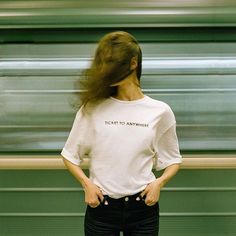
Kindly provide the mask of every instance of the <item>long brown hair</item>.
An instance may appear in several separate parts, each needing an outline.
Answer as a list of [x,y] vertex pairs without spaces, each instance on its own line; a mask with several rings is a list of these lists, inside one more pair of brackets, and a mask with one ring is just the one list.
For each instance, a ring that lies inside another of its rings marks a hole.
[[120,31],[109,33],[102,37],[100,41],[96,50],[95,55],[90,67],[83,72],[81,77],[78,81],[80,90],[81,88],[84,92],[79,95],[80,99],[81,105],[94,104],[108,97],[116,95],[117,91],[117,87],[111,85],[120,81],[124,79],[134,71],[130,69],[131,59],[135,57],[137,60],[136,74],[139,81],[141,76],[142,66],[142,54],[141,49],[136,39],[130,34],[126,32]]

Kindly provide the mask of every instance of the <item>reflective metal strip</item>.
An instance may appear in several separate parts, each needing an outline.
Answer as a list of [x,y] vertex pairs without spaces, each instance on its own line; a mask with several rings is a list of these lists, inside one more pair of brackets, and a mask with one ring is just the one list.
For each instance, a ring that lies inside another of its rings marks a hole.
[[[61,157],[57,155],[0,155],[0,169],[64,169],[66,168]],[[181,169],[236,169],[236,155],[220,154],[222,155],[212,154],[206,155],[184,155],[183,159],[183,163],[181,165]],[[85,159],[80,166],[84,169],[89,169],[89,159]]]

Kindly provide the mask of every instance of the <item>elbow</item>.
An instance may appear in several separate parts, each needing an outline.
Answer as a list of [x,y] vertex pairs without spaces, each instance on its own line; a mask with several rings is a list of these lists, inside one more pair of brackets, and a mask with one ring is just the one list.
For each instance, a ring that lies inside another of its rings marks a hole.
[[177,173],[179,171],[181,164],[182,163],[176,163],[172,165],[175,169]]
[[179,171],[181,164],[182,163],[174,163],[172,164],[165,169],[167,169],[175,174]]
[[176,173],[180,170],[181,164],[179,163],[177,164],[176,165]]
[[68,165],[68,160],[62,156],[62,160],[65,166],[67,167]]

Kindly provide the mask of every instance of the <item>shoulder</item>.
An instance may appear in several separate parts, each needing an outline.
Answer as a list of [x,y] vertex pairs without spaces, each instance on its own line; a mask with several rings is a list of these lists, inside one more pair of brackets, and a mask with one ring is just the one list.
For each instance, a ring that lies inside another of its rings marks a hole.
[[172,114],[173,112],[170,106],[166,103],[162,101],[154,99],[148,96],[147,97],[148,99],[146,100],[148,104],[154,108],[155,109],[160,111],[161,113],[166,114]]
[[176,123],[175,115],[174,114],[170,106],[166,103],[162,101],[156,100],[152,98],[149,98],[149,103],[153,111],[157,118],[157,127],[156,125],[158,132],[158,139],[172,126]]
[[149,106],[151,106],[152,110],[156,115],[158,117],[158,121],[159,129],[164,131],[162,132],[164,132],[170,127],[174,124],[176,123],[175,115],[174,114],[171,108],[167,103],[148,97]]
[[91,119],[96,116],[99,115],[105,111],[105,110],[110,109],[113,107],[111,103],[110,99],[104,99],[96,103],[88,103],[85,105],[83,105],[77,110],[76,115],[76,119]]

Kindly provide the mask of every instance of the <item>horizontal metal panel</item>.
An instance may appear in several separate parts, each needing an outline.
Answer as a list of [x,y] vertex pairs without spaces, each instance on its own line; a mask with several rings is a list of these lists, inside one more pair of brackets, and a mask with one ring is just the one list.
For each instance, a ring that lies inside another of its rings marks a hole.
[[[236,72],[235,43],[208,43],[204,44],[198,43],[155,43],[147,44],[141,44],[144,52],[142,86],[144,93],[154,98],[168,103],[172,108],[177,118],[177,128],[181,151],[235,151],[236,143],[236,128],[235,124],[236,116],[235,96],[236,86],[235,76]],[[74,82],[78,79],[81,72],[89,63],[95,44],[60,44],[56,45],[44,44],[34,45],[24,44],[0,45],[1,56],[0,65],[0,146],[1,152],[13,152],[58,151],[62,148],[67,137],[74,118],[75,112],[71,106],[75,100],[74,93],[80,91],[74,89]]]
[[73,213],[84,212],[86,206],[84,202],[84,196],[83,192],[68,192],[63,192],[1,192],[0,201],[1,213],[5,212],[12,213],[18,213],[22,212],[27,213],[66,213],[68,212]]
[[[15,43],[11,44],[0,44],[0,56],[1,62],[10,60],[29,61],[40,60],[44,61],[47,60],[51,61],[56,59],[57,61],[64,60],[84,59],[86,60],[92,57],[96,49],[97,43],[56,43],[34,44],[28,43],[20,44]],[[157,39],[156,42],[151,42],[145,43],[140,40],[140,45],[142,49],[144,59],[145,58],[152,58],[175,59],[194,58],[199,59],[224,58],[235,58],[236,46],[236,42],[195,42],[160,42],[159,43]]]
[[[195,58],[188,57],[184,58],[143,58],[143,73],[146,74],[201,74],[236,74],[236,58],[234,57],[226,58],[228,57],[208,58]],[[27,59],[23,60],[10,60],[0,61],[0,75],[35,75],[42,74],[40,75],[57,74],[73,74],[80,73],[84,69],[90,65],[91,61],[87,59],[67,60],[68,59],[60,60],[56,59],[46,60],[34,60]]]
[[64,128],[63,127],[62,131],[60,127],[53,128],[55,130],[51,130],[46,127],[48,131],[44,131],[43,127],[36,129],[29,127],[28,130],[24,128],[20,131],[13,131],[15,130],[5,132],[1,128],[1,136],[0,140],[1,146],[1,152],[40,152],[38,153],[51,151],[58,152],[58,150],[61,150],[69,133],[67,130],[63,132]]
[[[236,84],[235,75],[227,75],[229,74],[217,75],[219,74],[211,75],[207,74],[203,75],[198,75],[194,74],[186,75],[182,74],[176,75],[177,74],[171,75],[161,75],[157,74],[153,75],[148,75],[144,74],[141,79],[141,85],[142,89],[148,92],[156,91],[156,93],[170,93],[173,91],[180,93],[213,93],[228,92],[232,91],[236,88]],[[5,88],[14,88],[18,89],[17,87],[22,85],[15,83],[18,81],[14,77],[10,77],[5,83]],[[27,88],[27,82],[22,82],[25,84],[25,88]],[[23,81],[27,78],[22,78]],[[58,84],[60,81],[58,78]],[[9,85],[6,85],[8,81]]]
[[[39,236],[43,235],[58,236],[63,236],[67,235],[74,236],[83,235],[83,218],[79,215],[56,215],[58,216],[47,214],[49,215],[41,215],[36,216],[34,215],[20,214],[20,215],[0,217],[0,234],[9,236],[20,235],[30,235]],[[192,236],[197,236],[201,235],[206,236],[210,235],[225,236],[230,236],[236,234],[236,229],[235,225],[236,217],[234,216],[197,216],[193,217],[187,216],[178,216],[180,217],[165,215],[161,215],[160,222],[160,233],[169,236],[181,236],[185,235]]]
[[67,44],[63,43],[55,44],[57,43],[51,44],[28,44],[30,43],[22,44],[17,44],[0,44],[0,58],[6,60],[10,59],[23,60],[29,61],[36,59],[40,59],[44,60],[52,58],[59,60],[62,59],[62,60],[74,58],[80,59],[81,58],[88,58],[92,56],[95,50],[96,44],[94,43],[79,43],[71,44],[67,43]]
[[[187,42],[185,43],[194,42],[234,42],[236,39],[236,32],[234,27],[166,27],[150,28],[146,27],[140,28],[133,28],[127,27],[122,29],[129,32],[137,38],[139,42],[147,42],[151,43],[156,42]],[[99,28],[99,30],[96,28],[87,29],[85,28],[44,28],[36,29],[38,28],[22,29],[1,29],[0,39],[0,43],[55,43],[95,43],[104,35],[109,32],[116,30],[120,30],[120,27],[117,28]]]
[[32,214],[30,215],[24,214],[20,214],[0,216],[0,235],[5,236],[26,235],[43,236],[41,235],[60,236],[64,236],[68,235],[73,236],[83,235],[83,217],[79,215],[70,215],[66,214],[62,215],[48,214],[36,215]]
[[[205,92],[209,93],[220,92],[229,92],[235,90],[236,84],[235,75],[207,75],[209,74],[201,75],[164,75],[154,74],[156,75],[143,74],[141,80],[141,86],[143,91],[150,93],[154,92],[159,93],[169,93],[173,92],[180,93],[182,92],[187,93],[198,93]],[[74,83],[78,80],[80,75],[42,75],[44,76],[36,75],[23,75],[1,76],[0,77],[1,94],[19,94],[26,93],[30,94],[37,93],[72,93],[76,91],[75,88]],[[55,80],[57,81],[55,84]]]
[[[84,202],[84,196],[83,192],[73,192],[69,191],[59,192],[54,192],[50,191],[46,192],[1,192],[0,203],[1,213],[33,213],[37,214],[44,213],[42,214],[52,213],[56,214],[65,213],[77,213],[85,211],[86,205]],[[213,216],[221,215],[223,216],[232,215],[236,216],[236,207],[234,203],[236,196],[236,191],[226,192],[216,192],[218,191],[210,192],[193,192],[189,191],[181,192],[171,191],[173,192],[161,192],[160,201],[162,205],[162,213],[170,213],[178,215],[184,214],[197,215],[197,214],[206,215],[210,214]],[[176,198],[176,202],[172,200]],[[224,200],[224,204],[222,204],[222,200]]]
[[[1,118],[1,138],[1,151],[29,151],[38,150],[36,151],[56,150],[62,148],[67,137],[73,120],[72,114],[67,102],[64,102],[64,106],[68,106],[67,113],[64,107],[63,111],[59,110],[60,106],[63,102],[57,101],[56,105],[58,109],[53,109],[49,112],[51,106],[46,107],[42,110],[37,110],[33,107],[29,110],[21,110],[13,109],[11,113],[8,110],[8,115]],[[180,146],[182,150],[234,150],[235,146],[235,130],[234,117],[233,113],[228,116],[226,115],[224,119],[217,116],[218,111],[213,111],[211,116],[210,111],[200,112],[192,110],[193,114],[187,117],[176,109],[176,116],[179,123],[177,128],[180,142]],[[22,106],[25,103],[16,103],[16,107]],[[211,119],[214,125],[210,124]],[[27,117],[29,113],[31,117]],[[70,117],[66,115],[70,113]],[[196,120],[198,116],[200,120]],[[42,96],[40,101],[43,101]],[[191,106],[191,101],[189,105]]]
[[98,2],[94,1],[56,1],[53,0],[49,1],[1,1],[0,6],[0,28],[30,28],[34,27],[43,28],[81,27],[133,27],[180,26],[232,26],[236,25],[235,11],[236,7],[234,1],[221,1],[217,3],[210,1],[203,2],[193,1],[176,1],[172,0],[164,1],[145,1],[145,3],[140,1],[111,1],[103,0]]
[[[53,94],[53,91],[42,92],[32,91],[28,92],[24,90],[20,93],[12,91],[1,96],[2,115],[0,120],[1,140],[1,151],[14,150],[14,151],[33,150],[54,150],[63,146],[74,118],[74,113],[70,105],[73,101],[73,97],[71,93],[64,93],[60,90]],[[236,110],[234,102],[235,100],[235,92],[231,91],[200,91],[199,93],[180,91],[171,90],[169,91],[163,91],[150,94],[153,98],[167,102],[173,109],[176,115],[178,127],[178,133],[180,141],[180,146],[182,150],[234,150],[236,142],[235,131]]]
[[[57,188],[81,188],[77,180],[64,168],[59,170],[48,170],[44,169],[38,170],[29,169],[25,170],[0,170],[0,189],[21,189],[24,191],[25,188],[37,189],[44,188],[48,188],[52,189]],[[223,189],[228,192],[232,187],[234,192],[236,186],[235,185],[236,173],[235,169],[195,169],[189,170],[185,169],[181,169],[175,177],[165,186],[165,191],[167,191],[166,189],[182,189],[190,191],[194,188],[201,192],[203,187],[204,191],[207,189],[214,192],[215,187],[219,192]],[[218,155],[211,155],[214,160],[218,158]],[[162,172],[155,172],[156,176],[162,175]],[[88,170],[86,169],[84,171],[88,176]],[[33,158],[37,159],[34,155]]]
[[[181,170],[168,184],[169,192],[164,190],[161,194],[160,210],[161,208],[160,221],[160,230],[161,234],[178,236],[187,235],[191,236],[208,235],[218,235],[216,236],[234,235],[236,232],[235,219],[236,221],[235,213],[231,210],[227,211],[219,211],[228,206],[227,198],[231,192],[233,197],[234,193],[228,190],[233,186],[235,192],[235,178],[236,174],[235,170]],[[16,208],[9,206],[9,201],[5,204],[0,213],[0,235],[44,235],[61,236],[68,235],[72,236],[77,235],[83,235],[83,231],[84,211],[74,211],[73,206],[77,209],[83,207],[78,205],[83,204],[83,194],[81,191],[81,196],[76,195],[72,196],[69,189],[68,196],[68,200],[66,203],[66,196],[63,197],[56,191],[52,194],[45,191],[36,196],[38,192],[31,193],[24,199],[24,193],[19,191],[10,193],[10,200]],[[62,170],[45,170],[41,171],[29,170],[6,170],[0,172],[0,189],[12,187],[24,190],[24,188],[41,188],[45,187],[50,188],[64,188],[68,187],[73,188],[78,188],[78,183],[68,171]],[[50,206],[51,211],[41,204],[36,203],[46,202],[46,206],[52,203],[52,206],[56,206],[61,202],[65,203],[63,206],[59,205],[59,209],[73,209],[70,211],[56,211]],[[192,195],[190,194],[186,199],[184,191],[191,192],[193,187],[195,188],[192,199],[187,198]],[[168,211],[171,207],[175,208],[176,206],[188,211]],[[207,209],[212,208],[215,212],[207,211],[203,207],[207,205]],[[205,210],[199,211],[192,211],[198,207]],[[176,194],[174,189],[184,188]],[[30,206],[35,206],[34,211],[30,210]],[[13,211],[6,211],[7,207],[11,208]],[[222,194],[225,187],[226,195]],[[2,191],[0,196],[6,196]],[[43,213],[41,207],[46,210]],[[28,200],[29,205],[27,206],[26,200]],[[231,198],[230,203],[235,199]],[[207,194],[210,192],[209,199]],[[197,191],[201,192],[199,196]],[[24,208],[25,212],[20,210]],[[21,202],[23,204],[21,209]]]
[[0,82],[1,94],[3,94],[3,92],[6,96],[7,94],[34,93],[69,93],[71,94],[75,89],[74,85],[75,81],[79,78],[79,75],[60,75],[56,74],[58,75],[46,75],[42,76],[38,75],[27,75],[4,76],[0,76]]
[[193,217],[187,215],[182,217],[170,216],[165,216],[161,217],[160,226],[160,233],[169,236],[181,236],[185,235],[192,236],[200,236],[198,235],[205,236],[213,235],[222,236],[230,236],[236,234],[235,217],[233,216],[224,217],[220,216],[219,217],[213,216],[215,217],[209,216],[197,216]]

